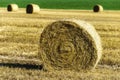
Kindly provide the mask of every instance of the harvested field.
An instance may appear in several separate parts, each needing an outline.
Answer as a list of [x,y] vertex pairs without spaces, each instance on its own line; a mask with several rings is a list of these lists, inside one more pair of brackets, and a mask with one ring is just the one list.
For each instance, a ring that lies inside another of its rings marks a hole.
[[[14,80],[12,79],[19,80],[47,80],[91,80],[120,80],[120,29],[120,11],[106,11],[99,13],[95,13],[91,10],[51,10],[43,9],[37,14],[26,14],[25,9],[21,9],[17,12],[13,12],[11,13],[7,12],[5,8],[0,8],[0,18],[1,16],[0,23],[0,79],[3,80]],[[102,40],[103,51],[103,55],[95,70],[88,72],[79,72],[70,70],[52,71],[44,71],[39,68],[35,67],[38,65],[34,66],[33,65],[30,69],[26,68],[30,66],[31,65],[25,65],[21,66],[24,60],[32,59],[34,61],[30,63],[32,63],[38,59],[39,39],[40,35],[44,28],[46,26],[50,23],[56,21],[56,20],[67,19],[75,19],[73,18],[80,20],[84,20],[88,22],[94,26],[100,36]],[[17,63],[13,64],[12,62],[16,59],[14,58],[21,59],[25,59],[20,61],[15,61],[19,63]],[[14,59],[7,59],[3,57],[9,57]],[[6,62],[7,60],[7,63],[3,63]]]

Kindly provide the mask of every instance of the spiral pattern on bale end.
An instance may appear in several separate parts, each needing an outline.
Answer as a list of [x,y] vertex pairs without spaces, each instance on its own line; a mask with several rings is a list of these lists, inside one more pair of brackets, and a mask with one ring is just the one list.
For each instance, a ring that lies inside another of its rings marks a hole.
[[7,11],[18,11],[18,5],[16,4],[9,4],[7,7]]
[[93,7],[93,11],[96,12],[102,12],[103,11],[103,7],[100,5],[96,5]]
[[40,51],[39,55],[43,62],[45,67],[48,71],[50,69],[61,70],[61,69],[68,70],[78,70],[76,71],[85,70],[89,70],[94,69],[100,59],[101,55],[101,50],[102,50],[100,38],[98,34],[95,30],[93,26],[83,21],[71,20],[61,20],[63,21],[58,21],[54,22],[46,27],[42,33],[41,32],[40,43]]
[[26,7],[26,13],[30,14],[35,13],[39,13],[40,9],[40,7],[38,5],[34,4],[28,4]]

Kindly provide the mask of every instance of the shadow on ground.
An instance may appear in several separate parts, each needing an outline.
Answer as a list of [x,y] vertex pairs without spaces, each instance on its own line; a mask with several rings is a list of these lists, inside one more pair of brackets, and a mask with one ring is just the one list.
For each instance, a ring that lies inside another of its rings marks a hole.
[[14,63],[0,63],[0,67],[4,67],[15,68],[19,68],[32,69],[37,69],[42,70],[43,69],[43,65],[39,65],[27,64]]

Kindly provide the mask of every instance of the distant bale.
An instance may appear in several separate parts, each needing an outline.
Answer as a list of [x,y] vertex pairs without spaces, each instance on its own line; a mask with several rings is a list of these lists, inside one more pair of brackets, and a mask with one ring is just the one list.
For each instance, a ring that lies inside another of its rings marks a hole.
[[74,70],[78,71],[85,70],[90,70],[95,68],[97,64],[100,59],[102,54],[101,55],[102,50],[100,37],[96,31],[93,26],[83,21],[71,20],[60,20],[62,21],[57,21],[52,23],[47,26],[41,34],[40,41],[40,49],[39,56],[41,60],[42,60],[44,64],[44,68],[48,70],[62,70],[60,69],[67,70]]
[[96,5],[93,7],[93,11],[96,12],[102,12],[103,11],[103,7],[100,5]]
[[39,13],[40,9],[40,7],[38,5],[34,4],[28,4],[26,7],[26,13],[30,14],[35,13]]
[[18,5],[16,4],[9,4],[7,7],[7,11],[18,11]]

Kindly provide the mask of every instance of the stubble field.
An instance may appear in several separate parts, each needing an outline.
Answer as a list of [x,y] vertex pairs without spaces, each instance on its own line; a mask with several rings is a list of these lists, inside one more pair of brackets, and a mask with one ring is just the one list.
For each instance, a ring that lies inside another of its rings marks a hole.
[[[120,80],[120,29],[120,11],[106,11],[99,13],[94,13],[90,10],[57,10],[43,9],[37,14],[26,14],[25,9],[21,9],[17,12],[7,12],[5,8],[1,8],[0,11],[0,80]],[[101,37],[103,49],[102,57],[98,65],[95,70],[88,72],[79,72],[71,71],[67,70],[67,71],[63,70],[59,71],[45,71],[40,68],[36,64],[32,65],[35,61],[39,60],[38,56],[39,48],[39,41],[40,35],[43,29],[50,23],[57,20],[61,20],[62,19],[75,19],[87,21],[93,25]],[[22,64],[25,62],[27,63],[27,61],[30,62],[29,64]],[[30,61],[27,60],[32,60]]]

